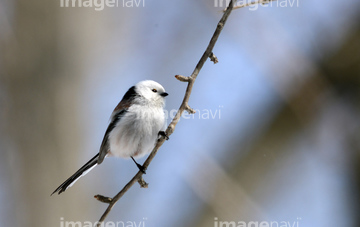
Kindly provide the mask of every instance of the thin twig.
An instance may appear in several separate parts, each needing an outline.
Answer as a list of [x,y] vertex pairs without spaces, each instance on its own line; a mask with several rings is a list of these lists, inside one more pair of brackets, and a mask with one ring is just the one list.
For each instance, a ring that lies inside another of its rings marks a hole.
[[138,182],[141,188],[148,188],[148,184],[141,176],[138,180]]
[[100,195],[95,195],[94,198],[95,198],[101,202],[106,203],[111,203],[112,199],[112,198]]
[[185,108],[186,111],[190,114],[194,114],[197,112],[187,104]]
[[175,78],[182,82],[189,82],[190,78],[191,77],[188,77],[180,75],[176,75]]
[[[231,0],[228,9],[224,13],[218,24],[216,29],[209,43],[207,48],[199,61],[190,77],[186,77],[177,75],[176,78],[184,82],[188,82],[188,86],[187,86],[183,101],[171,123],[169,125],[166,130],[166,135],[169,136],[173,133],[176,126],[179,121],[182,114],[184,110],[191,112],[195,111],[189,107],[188,102],[191,94],[192,88],[196,78],[204,64],[209,57],[224,26],[233,8],[233,4],[234,0]],[[101,217],[98,223],[97,222],[97,227],[100,227],[102,223],[120,198],[138,181],[141,186],[141,181],[143,173],[139,171],[124,187],[120,192],[111,199],[105,196],[97,195],[96,198],[106,198],[103,200],[101,199],[102,202],[110,202],[107,208]],[[155,156],[161,146],[162,146],[166,139],[163,135],[158,141],[155,146],[153,150],[148,157],[142,166],[146,169],[149,165]],[[148,184],[144,181],[146,185]]]
[[209,57],[211,61],[215,64],[218,63],[218,58],[211,52],[210,56]]

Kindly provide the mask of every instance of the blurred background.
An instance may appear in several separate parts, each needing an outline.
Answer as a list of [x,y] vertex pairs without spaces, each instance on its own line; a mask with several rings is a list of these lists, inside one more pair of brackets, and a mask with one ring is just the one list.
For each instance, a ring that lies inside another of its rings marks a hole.
[[[360,152],[360,1],[352,0],[335,1],[281,0],[281,4],[244,8],[233,11],[214,49],[219,61],[216,65],[208,61],[198,76],[189,103],[198,113],[181,119],[173,135],[161,148],[144,177],[149,184],[149,189],[141,189],[137,183],[116,205],[106,220],[150,227],[157,226],[212,226],[219,227],[222,222],[279,222],[285,222],[300,227],[359,226]],[[54,189],[97,153],[112,111],[129,87],[141,80],[152,79],[162,84],[169,94],[166,107],[170,123],[172,113],[179,107],[187,85],[176,80],[174,74],[190,75],[205,49],[222,15],[221,0],[145,1],[123,4],[121,0],[118,7],[60,7],[61,1],[33,0],[0,0],[0,226],[25,226],[32,227],[65,226],[65,221],[96,222],[107,207],[93,198],[95,194],[114,196],[133,176],[138,170],[131,160],[109,158],[63,194],[50,196]]]

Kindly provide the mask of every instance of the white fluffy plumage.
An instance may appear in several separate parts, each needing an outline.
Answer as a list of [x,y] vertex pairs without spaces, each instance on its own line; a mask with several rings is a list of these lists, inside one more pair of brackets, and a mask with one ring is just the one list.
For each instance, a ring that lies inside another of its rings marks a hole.
[[[131,105],[121,117],[121,118],[117,123],[114,129],[109,133],[109,145],[110,143],[109,155],[111,155],[123,158],[130,158],[131,156],[135,158],[140,158],[149,153],[150,153],[153,148],[158,137],[159,131],[164,130],[165,122],[164,108],[165,102],[163,94],[167,94],[161,85],[154,81],[145,80],[147,81],[142,81],[135,85],[135,91],[138,96],[133,101]],[[111,121],[114,121],[115,113],[112,117]]]

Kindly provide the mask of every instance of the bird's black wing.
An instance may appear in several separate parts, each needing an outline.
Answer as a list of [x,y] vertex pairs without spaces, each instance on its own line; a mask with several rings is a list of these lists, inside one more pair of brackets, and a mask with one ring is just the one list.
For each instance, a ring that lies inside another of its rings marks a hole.
[[135,90],[135,86],[132,86],[125,94],[122,99],[119,103],[115,108],[112,115],[110,124],[109,125],[105,133],[103,140],[101,144],[99,153],[99,157],[97,161],[98,164],[102,163],[106,155],[108,154],[110,146],[108,140],[109,142],[109,136],[111,132],[115,127],[116,125],[121,119],[125,114],[130,106],[134,103],[134,100],[138,95]]

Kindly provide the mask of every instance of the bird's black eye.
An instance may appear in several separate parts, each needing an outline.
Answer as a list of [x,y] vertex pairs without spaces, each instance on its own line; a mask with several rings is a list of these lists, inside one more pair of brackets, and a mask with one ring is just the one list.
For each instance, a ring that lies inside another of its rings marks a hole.
[[152,90],[155,94],[157,91],[156,89],[152,89]]

